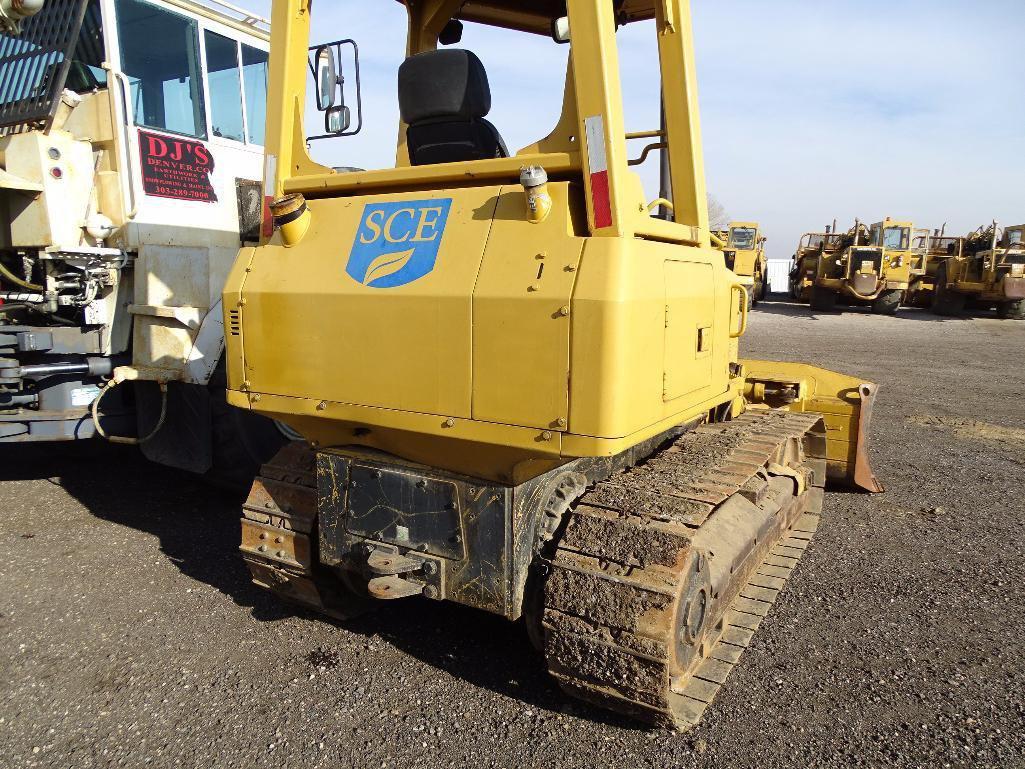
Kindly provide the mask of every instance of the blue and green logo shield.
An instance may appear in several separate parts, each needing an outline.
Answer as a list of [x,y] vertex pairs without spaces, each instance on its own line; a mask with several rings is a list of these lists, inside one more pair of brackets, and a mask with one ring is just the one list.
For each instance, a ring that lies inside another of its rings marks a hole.
[[452,199],[429,199],[429,200],[366,204],[360,225],[350,252],[346,269],[347,274],[360,284],[375,289],[392,288],[407,285],[431,273],[435,267],[452,203]]

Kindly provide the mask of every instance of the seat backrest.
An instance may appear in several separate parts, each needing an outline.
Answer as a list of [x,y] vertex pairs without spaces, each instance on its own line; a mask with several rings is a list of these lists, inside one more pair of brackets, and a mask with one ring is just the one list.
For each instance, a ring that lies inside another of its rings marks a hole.
[[422,165],[477,160],[509,156],[505,144],[495,127],[485,119],[491,108],[491,95],[487,75],[479,58],[469,50],[445,49],[421,53],[407,59],[400,67],[398,82],[400,114],[407,127],[407,145],[411,165]]

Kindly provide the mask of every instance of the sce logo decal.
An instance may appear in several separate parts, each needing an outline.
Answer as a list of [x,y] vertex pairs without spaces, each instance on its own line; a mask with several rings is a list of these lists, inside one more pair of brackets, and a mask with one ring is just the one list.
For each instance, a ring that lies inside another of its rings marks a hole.
[[345,272],[362,285],[375,289],[392,288],[409,284],[431,273],[436,263],[452,203],[452,199],[430,199],[419,201],[407,201],[391,203],[367,204],[349,256]]

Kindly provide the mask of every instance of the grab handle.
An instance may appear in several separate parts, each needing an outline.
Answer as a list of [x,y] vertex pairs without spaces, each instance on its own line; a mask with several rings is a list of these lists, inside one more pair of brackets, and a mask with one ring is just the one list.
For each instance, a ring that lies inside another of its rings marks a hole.
[[730,339],[737,339],[743,336],[747,332],[749,313],[749,301],[747,289],[743,284],[735,283],[731,285],[731,297],[733,292],[739,292],[740,298],[740,322],[738,330],[730,333]]

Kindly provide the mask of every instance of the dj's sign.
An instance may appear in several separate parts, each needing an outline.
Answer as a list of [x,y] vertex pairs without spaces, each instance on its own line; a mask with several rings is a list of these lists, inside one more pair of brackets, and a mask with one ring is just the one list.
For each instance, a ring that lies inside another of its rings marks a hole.
[[143,187],[146,195],[187,201],[216,202],[217,198],[211,180],[211,174],[214,169],[214,158],[208,147],[201,142],[185,139],[162,136],[139,130],[139,137]]

